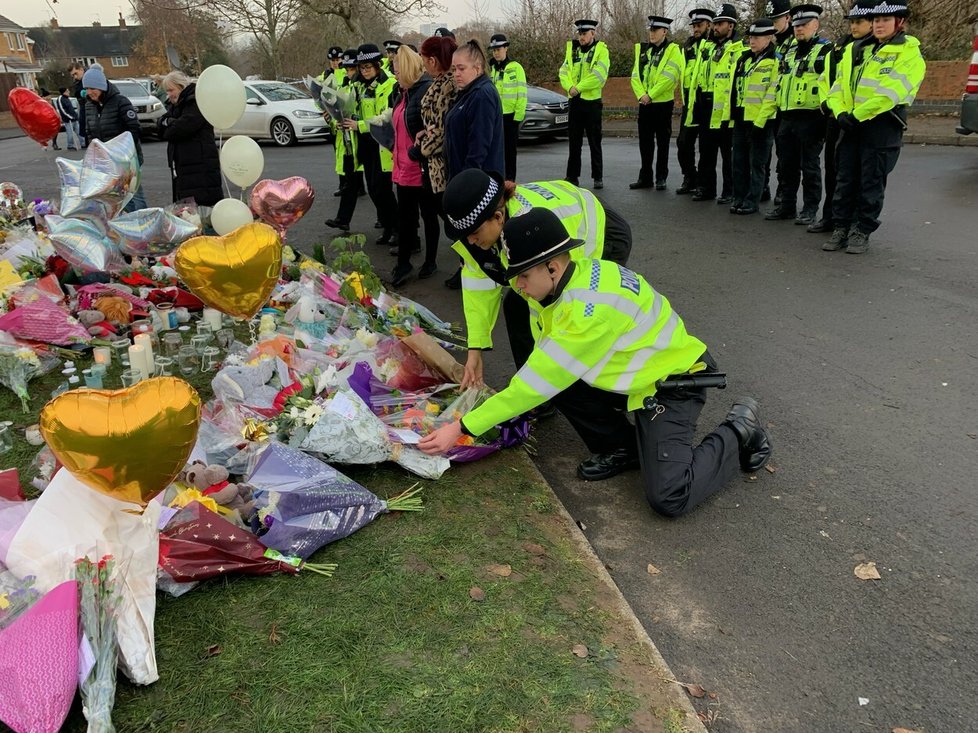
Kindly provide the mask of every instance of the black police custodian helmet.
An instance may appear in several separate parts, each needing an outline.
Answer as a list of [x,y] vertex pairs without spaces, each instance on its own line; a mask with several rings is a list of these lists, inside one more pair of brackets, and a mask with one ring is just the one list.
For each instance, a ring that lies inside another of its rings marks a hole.
[[727,21],[734,23],[738,22],[738,12],[734,5],[727,3],[722,3],[714,18],[714,22]]
[[455,33],[446,27],[438,27],[434,32],[433,37],[448,37],[454,39],[456,38]]
[[488,173],[479,169],[466,169],[451,179],[444,193],[442,203],[446,224],[446,234],[456,241],[462,241],[489,219],[498,207],[504,195],[504,184],[502,175],[494,172]]
[[773,19],[789,14],[791,11],[791,7],[790,0],[768,0],[765,6],[764,11],[767,17]]
[[540,208],[533,208],[526,213],[509,219],[503,227],[502,242],[508,263],[506,278],[511,279],[526,271],[559,255],[584,244],[584,240],[572,238],[561,220],[551,210]]

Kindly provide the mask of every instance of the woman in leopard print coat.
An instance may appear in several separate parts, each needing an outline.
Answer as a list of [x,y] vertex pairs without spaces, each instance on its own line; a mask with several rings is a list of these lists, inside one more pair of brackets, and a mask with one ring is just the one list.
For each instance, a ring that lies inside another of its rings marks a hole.
[[438,199],[440,212],[440,200],[448,182],[447,164],[444,155],[444,120],[457,95],[457,90],[451,70],[452,57],[457,47],[455,40],[448,37],[431,37],[422,44],[420,52],[427,72],[432,77],[433,81],[421,102],[421,114],[425,129],[418,134],[418,145],[420,154],[424,160],[431,188]]

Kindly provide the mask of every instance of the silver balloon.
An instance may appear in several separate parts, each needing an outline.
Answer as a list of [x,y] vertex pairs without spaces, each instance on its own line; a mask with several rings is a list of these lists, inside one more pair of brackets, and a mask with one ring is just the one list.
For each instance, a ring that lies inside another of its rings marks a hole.
[[191,237],[201,233],[201,227],[182,218],[176,214],[164,208],[153,207],[122,214],[109,222],[109,228],[115,235],[122,252],[135,256],[160,256],[170,253],[180,244]]
[[83,162],[60,157],[56,159],[60,182],[60,205],[59,210],[62,216],[82,218],[104,222],[109,217],[109,212],[104,204],[99,201],[82,198],[79,188],[79,183]]
[[114,214],[121,210],[131,199],[139,187],[140,179],[140,171],[135,144],[131,133],[127,131],[106,142],[95,140],[90,142],[84,157],[79,183],[80,194],[83,198],[102,202]]
[[91,222],[78,219],[68,219],[54,215],[47,215],[45,220],[55,252],[82,274],[93,272],[118,272],[126,267],[126,263],[113,243]]

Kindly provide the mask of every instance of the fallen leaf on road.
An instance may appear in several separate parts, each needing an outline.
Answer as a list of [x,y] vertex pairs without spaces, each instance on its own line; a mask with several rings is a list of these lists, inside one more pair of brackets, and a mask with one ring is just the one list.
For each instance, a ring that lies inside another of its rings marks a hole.
[[523,548],[526,552],[532,555],[540,556],[545,554],[545,548],[540,545],[535,543],[528,542],[523,544]]
[[867,562],[858,564],[854,569],[854,575],[861,580],[879,580],[881,577],[876,567],[876,562]]
[[776,473],[777,469],[773,466],[769,464],[765,466],[765,470],[770,473],[772,474]]
[[485,601],[485,592],[481,588],[477,587],[471,587],[469,593],[469,595],[472,600],[479,602]]
[[652,564],[647,564],[647,571],[649,575],[657,575],[661,573],[659,569]]
[[897,727],[892,729],[891,733],[921,733],[921,731],[900,727]]
[[587,647],[582,644],[578,644],[573,647],[572,653],[579,658],[583,659],[588,657],[589,652]]
[[694,683],[684,683],[674,679],[662,678],[666,682],[670,682],[679,685],[685,689],[689,695],[695,698],[702,698],[706,696],[707,692],[701,685]]
[[492,574],[501,577],[508,577],[512,575],[512,567],[508,564],[492,564],[487,567],[487,570]]

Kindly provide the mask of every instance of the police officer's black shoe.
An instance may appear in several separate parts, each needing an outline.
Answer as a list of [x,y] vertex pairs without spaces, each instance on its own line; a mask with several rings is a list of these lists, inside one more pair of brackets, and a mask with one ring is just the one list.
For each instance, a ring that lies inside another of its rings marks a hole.
[[796,213],[793,209],[789,210],[782,207],[777,207],[769,211],[764,217],[767,220],[783,220],[795,218]]
[[580,479],[587,481],[598,481],[607,479],[625,471],[639,468],[639,459],[635,453],[621,448],[611,453],[603,454],[593,454],[578,465],[577,472]]
[[716,199],[716,203],[719,205],[729,205],[732,201],[732,196],[728,195],[722,195]]
[[754,472],[762,468],[768,461],[771,455],[772,447],[769,435],[762,426],[760,420],[759,406],[756,400],[750,397],[741,397],[733,404],[724,421],[736,434],[739,442],[739,454],[741,469],[747,472]]
[[565,177],[564,180],[569,183],[570,183],[575,186],[579,186],[579,178]]
[[837,228],[833,230],[831,238],[822,245],[822,251],[835,251],[846,248],[849,236],[849,231],[845,228]]
[[325,219],[325,224],[330,227],[346,232],[350,231],[349,223],[345,223],[341,222],[336,219]]
[[795,218],[795,225],[806,226],[811,225],[814,221],[814,215],[808,214],[803,212]]
[[715,199],[715,193],[709,193],[701,189],[697,189],[693,195],[692,198],[693,201],[707,201]]
[[339,197],[343,194],[343,190],[342,188],[338,188],[337,190],[333,192],[333,196],[335,197]]
[[640,179],[635,182],[628,185],[630,190],[653,188],[653,181]]
[[675,193],[678,195],[684,195],[691,194],[695,193],[696,189],[695,185],[692,179],[688,178],[684,178],[682,184],[676,189]]
[[604,185],[603,184],[603,180],[601,179],[594,179],[593,184],[593,189],[598,190],[603,189]]
[[666,190],[667,186],[665,180],[660,180],[662,181],[656,181],[655,186],[655,190]]
[[869,234],[862,232],[857,229],[853,229],[849,234],[846,251],[850,254],[861,254],[866,252],[869,247]]
[[832,221],[827,219],[823,218],[815,222],[814,222],[807,227],[806,231],[810,233],[825,233],[833,230]]
[[736,209],[735,213],[739,215],[750,215],[758,213],[759,211],[758,207],[754,206],[741,206]]

